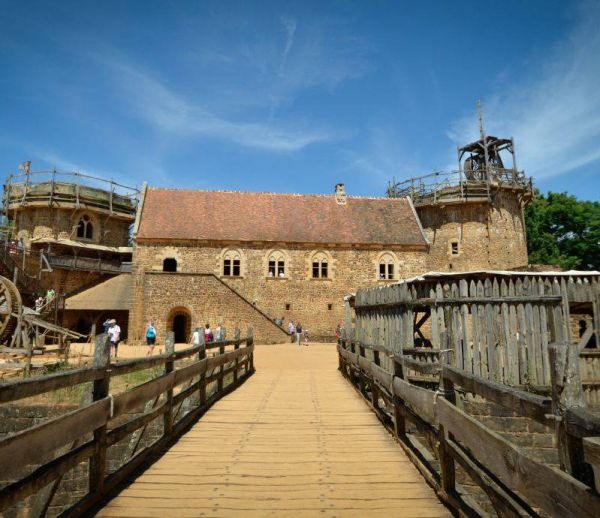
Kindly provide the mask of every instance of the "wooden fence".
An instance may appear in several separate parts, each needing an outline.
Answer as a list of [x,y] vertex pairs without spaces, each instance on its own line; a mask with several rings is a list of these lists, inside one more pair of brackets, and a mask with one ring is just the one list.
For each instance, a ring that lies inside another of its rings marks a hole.
[[[456,464],[484,491],[499,516],[569,516],[588,517],[597,516],[600,511],[600,497],[594,487],[592,465],[597,477],[596,487],[600,487],[600,418],[577,406],[567,380],[573,378],[573,355],[569,358],[567,346],[550,345],[550,355],[553,359],[551,373],[557,389],[551,399],[495,382],[453,366],[442,364],[434,369],[432,364],[411,362],[397,356],[381,345],[364,343],[345,330],[338,346],[340,370],[347,379],[352,382],[398,439],[420,471],[444,501],[458,512],[468,516],[481,515],[482,511],[469,497],[458,491],[456,480]],[[520,415],[546,425],[556,425],[559,453],[565,471],[558,470],[537,460],[457,406],[456,387],[463,393],[475,394]],[[430,390],[414,384],[407,379],[406,372],[415,370],[428,375],[436,373],[439,385],[438,390]],[[412,433],[408,433],[413,426],[425,440],[428,448]]]
[[[11,435],[0,441],[0,464],[5,476],[15,475],[18,479],[0,490],[0,512],[48,486],[44,501],[37,506],[39,516],[45,514],[64,474],[86,460],[89,464],[89,493],[66,513],[76,516],[86,513],[144,463],[151,461],[163,449],[178,437],[219,399],[234,389],[254,372],[253,359],[254,348],[252,331],[250,328],[246,337],[241,337],[238,329],[233,339],[200,345],[174,352],[172,332],[166,343],[166,353],[162,355],[110,363],[107,334],[96,337],[95,357],[93,366],[47,376],[0,384],[0,403],[11,402],[92,381],[93,388],[90,402],[77,409],[33,427]],[[162,436],[152,444],[132,454],[119,469],[108,475],[106,457],[108,448],[140,429],[144,432],[149,423],[162,416],[163,425]],[[110,394],[111,382],[115,376],[162,366],[165,372],[153,379],[116,395]],[[144,409],[143,413],[123,422],[128,413]],[[25,476],[19,475],[25,466],[38,466]],[[175,363],[180,360],[187,360],[179,369]],[[188,407],[187,413],[182,411],[185,402]],[[207,351],[215,354],[207,357]]]
[[499,272],[474,272],[466,274],[434,274],[418,279],[380,288],[360,290],[353,299],[356,337],[363,343],[385,345],[396,355],[410,356],[416,362],[439,364],[440,354],[448,354],[451,365],[489,380],[516,386],[550,387],[551,373],[548,352],[549,343],[570,341],[572,333],[570,310],[589,314],[592,323],[580,341],[582,355],[589,355],[584,383],[588,386],[588,402],[598,399],[600,404],[600,374],[600,365],[591,350],[583,348],[592,340],[600,347],[600,279],[598,274],[534,274]]

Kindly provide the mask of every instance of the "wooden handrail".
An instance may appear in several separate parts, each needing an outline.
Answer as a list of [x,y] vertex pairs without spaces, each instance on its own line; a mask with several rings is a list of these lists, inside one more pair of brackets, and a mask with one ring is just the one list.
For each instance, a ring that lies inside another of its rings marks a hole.
[[[499,515],[516,517],[526,515],[536,516],[538,507],[550,516],[596,516],[600,505],[600,496],[590,486],[568,473],[544,464],[463,411],[454,404],[454,385],[460,386],[462,390],[481,396],[490,401],[547,425],[553,424],[551,399],[515,388],[489,381],[449,365],[420,362],[402,356],[394,358],[396,367],[430,367],[440,372],[440,390],[434,391],[411,384],[404,376],[403,370],[388,372],[377,364],[377,360],[365,358],[365,350],[376,350],[354,340],[340,339],[338,346],[340,371],[357,389],[375,411],[381,414],[381,421],[392,430],[413,462],[434,488],[440,498],[457,511],[467,515],[480,513],[473,504],[461,497],[455,488],[455,462],[461,466],[476,484],[485,491]],[[596,479],[600,482],[600,419],[582,408],[574,408],[565,412],[566,429],[572,440],[583,439],[582,455],[597,469]],[[414,424],[436,454],[437,460],[431,464],[422,453],[424,447],[414,435],[407,433],[407,420]],[[393,419],[379,407],[381,397],[387,407],[393,410]]]
[[[19,479],[0,490],[0,512],[56,480],[78,463],[89,458],[90,492],[70,510],[76,514],[82,514],[88,511],[145,459],[149,459],[181,434],[215,402],[235,388],[253,373],[253,336],[250,328],[246,337],[241,338],[236,331],[236,340],[224,340],[206,345],[202,344],[174,353],[172,336],[166,340],[167,355],[131,360],[109,364],[107,335],[99,335],[96,340],[94,366],[44,377],[21,380],[0,384],[0,402],[9,402],[88,382],[94,381],[93,402],[68,413],[48,420],[41,424],[0,439],[0,464],[5,475],[17,474],[25,464],[40,465],[32,473]],[[106,467],[106,454],[107,448],[160,416],[164,416],[164,429],[162,438],[134,455],[116,472],[108,475]],[[147,382],[114,396],[110,394],[110,381],[114,376],[165,365],[165,373]],[[155,399],[154,408],[112,428],[115,421]],[[188,398],[198,394],[196,406],[178,420],[179,414],[174,408]],[[70,443],[74,444],[68,451],[47,462],[48,455]],[[175,369],[175,360],[191,357],[190,364]],[[219,348],[219,353],[206,359],[206,348]],[[207,386],[216,381],[216,392],[207,398]],[[225,345],[236,345],[234,350],[225,352]],[[156,405],[163,393],[167,396],[160,405]],[[92,431],[93,440],[86,439]],[[181,386],[178,395],[173,391]]]

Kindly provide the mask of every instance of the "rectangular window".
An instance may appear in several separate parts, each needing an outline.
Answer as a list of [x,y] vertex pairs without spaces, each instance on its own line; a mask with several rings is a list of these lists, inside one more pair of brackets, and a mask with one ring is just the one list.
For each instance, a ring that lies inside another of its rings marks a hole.
[[277,275],[280,277],[284,277],[285,275],[285,270],[284,263],[283,261],[279,261],[277,264]]
[[330,303],[328,305],[328,310],[332,310],[333,305]]
[[459,253],[459,243],[457,242],[451,242],[451,255],[458,255]]
[[286,311],[289,311],[291,306],[289,303],[286,303],[285,306]]
[[317,262],[313,262],[312,270],[313,274],[312,273],[313,278],[319,278],[319,263]]
[[268,269],[268,273],[269,277],[274,277],[276,274],[276,265],[275,261],[269,261]]
[[387,279],[394,279],[394,265],[392,264],[388,264]]
[[323,278],[327,278],[328,276],[328,266],[327,262],[322,262],[321,265],[321,277]]
[[225,259],[224,262],[223,275],[226,276],[231,276],[231,260],[229,259]]
[[233,262],[233,268],[232,275],[235,276],[240,276],[240,260],[238,259],[234,259]]
[[379,277],[382,281],[383,280],[386,278],[386,267],[385,263],[380,263],[379,266]]

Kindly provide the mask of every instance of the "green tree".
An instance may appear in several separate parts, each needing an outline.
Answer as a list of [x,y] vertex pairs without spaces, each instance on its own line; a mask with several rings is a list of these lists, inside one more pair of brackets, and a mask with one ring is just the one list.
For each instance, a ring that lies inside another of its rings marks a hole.
[[535,199],[527,208],[525,212],[525,217],[529,258],[530,263],[556,265],[566,269],[600,269],[600,203],[580,200],[566,193],[549,193],[545,196],[537,191]]

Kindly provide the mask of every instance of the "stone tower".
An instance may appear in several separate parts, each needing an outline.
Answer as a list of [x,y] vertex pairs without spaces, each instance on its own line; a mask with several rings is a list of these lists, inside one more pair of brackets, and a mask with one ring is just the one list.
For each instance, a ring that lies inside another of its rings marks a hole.
[[508,269],[522,267],[528,264],[526,237],[524,221],[524,208],[533,196],[532,181],[516,168],[513,140],[487,136],[481,124],[481,139],[458,149],[459,170],[448,173],[436,173],[390,185],[388,196],[409,196],[413,202],[430,245],[427,263],[428,271],[465,271],[483,269]]
[[14,278],[22,292],[44,293],[46,289],[52,288],[59,294],[67,294],[113,275],[129,270],[132,250],[129,244],[129,229],[134,222],[139,194],[138,190],[80,173],[62,173],[55,170],[35,172],[30,170],[30,161],[20,165],[21,173],[8,177],[4,185],[2,213],[4,217],[2,231],[3,247],[2,266],[4,274]]

